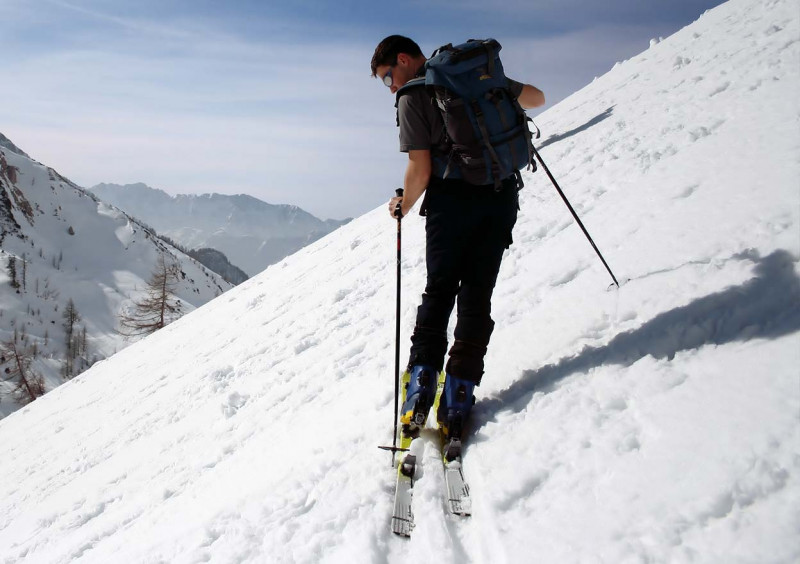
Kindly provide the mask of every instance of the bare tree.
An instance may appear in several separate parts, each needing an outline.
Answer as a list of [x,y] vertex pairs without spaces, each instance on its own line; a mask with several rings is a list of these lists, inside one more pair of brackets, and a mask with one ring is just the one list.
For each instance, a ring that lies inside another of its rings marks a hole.
[[133,313],[120,313],[120,333],[126,336],[148,335],[160,329],[181,316],[182,302],[173,294],[180,279],[180,266],[175,260],[160,253],[156,266],[147,283],[146,295],[143,299],[134,302]]
[[74,360],[76,356],[76,352],[75,325],[79,322],[81,318],[72,299],[70,298],[62,314],[64,321],[63,325],[65,332],[65,338],[66,350],[65,361],[63,369],[63,377],[70,378],[74,376]]
[[23,253],[21,258],[22,262],[22,285],[23,291],[26,291],[27,268],[27,260],[26,253]]
[[10,285],[15,289],[21,287],[17,279],[16,257],[12,255],[8,258],[7,266],[7,270],[10,280]]
[[15,400],[24,405],[45,394],[44,378],[31,368],[33,357],[15,338],[5,342],[0,343],[0,351],[4,357],[10,361],[10,366],[7,373],[7,380],[14,381],[16,385],[12,392]]
[[62,314],[64,321],[63,325],[66,336],[66,341],[68,352],[72,350],[72,342],[76,324],[82,319],[71,297],[68,301],[67,305]]

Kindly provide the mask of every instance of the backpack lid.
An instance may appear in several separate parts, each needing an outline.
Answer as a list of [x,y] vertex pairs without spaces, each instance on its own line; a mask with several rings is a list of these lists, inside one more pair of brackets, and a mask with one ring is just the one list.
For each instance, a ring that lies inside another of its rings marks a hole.
[[492,75],[495,58],[498,59],[498,54],[502,47],[495,39],[479,40],[471,39],[467,42],[455,46],[448,44],[437,49],[425,65],[426,72],[432,68],[450,74],[459,74],[488,62]]

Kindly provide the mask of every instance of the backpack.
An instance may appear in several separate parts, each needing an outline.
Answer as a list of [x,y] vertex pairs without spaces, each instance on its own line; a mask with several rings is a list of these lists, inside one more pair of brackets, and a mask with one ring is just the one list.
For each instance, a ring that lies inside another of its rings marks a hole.
[[519,170],[527,166],[536,171],[536,165],[533,156],[532,135],[527,124],[530,119],[510,91],[499,56],[500,44],[494,39],[482,40],[471,40],[455,47],[451,44],[438,48],[425,64],[425,76],[410,80],[397,93],[397,101],[408,88],[424,85],[441,112],[445,126],[449,152],[443,178],[460,178],[474,185],[493,185],[499,190],[502,180],[516,174],[518,187],[523,186]]

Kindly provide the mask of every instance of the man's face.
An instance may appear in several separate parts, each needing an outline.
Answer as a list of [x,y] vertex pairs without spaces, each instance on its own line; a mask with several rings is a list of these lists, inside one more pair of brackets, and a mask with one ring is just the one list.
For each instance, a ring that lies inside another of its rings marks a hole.
[[392,82],[389,88],[393,95],[414,76],[416,69],[411,69],[412,63],[412,59],[407,55],[402,53],[397,56],[397,63],[394,65],[381,65],[376,68],[376,74],[379,79],[383,81],[387,74],[390,74]]

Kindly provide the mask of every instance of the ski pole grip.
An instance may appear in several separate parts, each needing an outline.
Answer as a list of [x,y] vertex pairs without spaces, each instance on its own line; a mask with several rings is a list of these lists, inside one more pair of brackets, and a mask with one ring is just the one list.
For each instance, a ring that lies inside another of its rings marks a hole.
[[[402,216],[401,203],[398,202],[396,206],[394,214],[398,219],[402,219]],[[395,191],[397,197],[401,197],[402,198],[404,193],[404,189],[402,188],[397,188]]]

